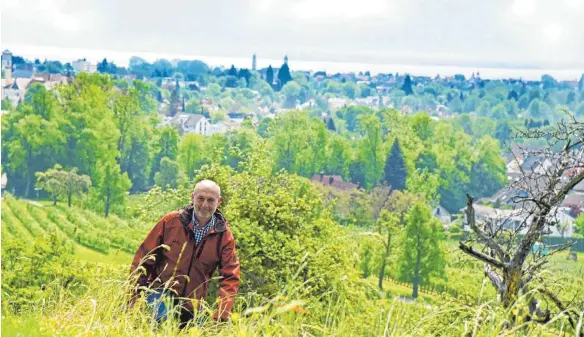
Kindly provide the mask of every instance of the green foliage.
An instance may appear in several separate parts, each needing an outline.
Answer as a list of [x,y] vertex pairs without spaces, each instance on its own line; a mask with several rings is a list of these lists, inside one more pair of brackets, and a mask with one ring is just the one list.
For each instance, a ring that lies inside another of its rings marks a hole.
[[401,255],[399,259],[399,278],[404,281],[413,283],[413,296],[415,299],[418,295],[418,286],[428,284],[433,277],[440,278],[444,277],[444,271],[445,265],[444,254],[440,246],[440,242],[442,237],[441,228],[439,221],[432,217],[428,207],[419,203],[415,203],[410,209],[406,217],[406,225],[404,229],[403,245],[401,248]]
[[54,168],[50,169],[45,172],[36,172],[36,175],[39,187],[50,193],[53,197],[54,205],[56,205],[57,199],[60,196],[66,196],[68,201],[68,206],[71,207],[71,200],[72,196],[78,195],[88,190],[91,186],[91,180],[89,176],[85,175],[77,175],[77,168],[74,168],[70,171],[62,170],[60,165],[56,164]]
[[201,166],[204,160],[204,139],[201,135],[190,133],[185,135],[181,138],[178,150],[178,161],[183,172],[186,173],[188,179],[192,180],[196,170]]
[[16,313],[36,308],[38,299],[51,296],[67,290],[79,293],[82,289],[80,282],[86,281],[87,276],[83,270],[71,268],[71,259],[73,252],[73,246],[55,233],[46,236],[40,235],[32,242],[26,242],[22,240],[3,240],[2,249],[2,281],[3,313],[8,312]]
[[369,188],[373,188],[381,178],[383,161],[383,148],[381,124],[378,118],[374,115],[363,115],[359,117],[359,129],[363,138],[363,139],[360,145],[360,158],[365,164],[365,170],[366,186]]
[[404,82],[401,88],[405,93],[407,95],[411,95],[414,93],[412,87],[412,83],[411,79],[409,75],[406,75]]
[[156,174],[154,179],[156,184],[164,189],[172,188],[176,188],[180,182],[184,180],[179,164],[175,161],[172,160],[167,157],[162,157],[160,164],[160,170]]
[[392,189],[397,190],[403,190],[406,188],[406,184],[407,172],[401,148],[399,144],[399,140],[397,138],[393,144],[390,151],[385,164],[384,173],[384,177],[386,182],[390,185]]
[[126,173],[122,173],[118,164],[112,159],[104,162],[100,162],[98,165],[96,188],[93,192],[93,196],[96,201],[96,204],[102,207],[106,217],[109,215],[111,207],[114,205],[118,207],[123,206],[126,198],[126,193],[132,185]]

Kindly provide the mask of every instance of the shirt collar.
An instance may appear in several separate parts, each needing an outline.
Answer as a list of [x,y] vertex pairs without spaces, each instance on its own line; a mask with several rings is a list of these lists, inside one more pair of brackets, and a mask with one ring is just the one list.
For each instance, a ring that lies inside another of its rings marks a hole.
[[[195,211],[193,210],[192,220],[193,224],[193,229],[196,230],[198,229],[199,224],[197,219],[195,215]],[[215,222],[215,215],[213,214],[210,220],[203,228],[208,228],[214,226]]]

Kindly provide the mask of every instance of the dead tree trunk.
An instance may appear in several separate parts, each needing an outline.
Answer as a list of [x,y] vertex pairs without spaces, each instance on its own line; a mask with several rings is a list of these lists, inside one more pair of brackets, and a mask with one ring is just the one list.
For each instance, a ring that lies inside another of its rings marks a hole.
[[[506,309],[512,307],[521,295],[528,294],[529,319],[540,322],[550,322],[552,314],[547,310],[543,311],[539,308],[537,299],[528,289],[533,289],[539,298],[555,304],[561,314],[568,315],[570,324],[575,328],[575,324],[578,320],[577,313],[572,311],[547,289],[548,285],[535,282],[536,277],[548,260],[546,256],[536,256],[528,260],[534,246],[546,234],[546,229],[557,225],[556,212],[566,196],[576,185],[584,180],[584,123],[579,122],[570,114],[571,120],[559,122],[557,129],[549,132],[535,131],[524,132],[523,136],[531,138],[545,138],[548,142],[550,148],[536,152],[524,152],[523,157],[529,154],[537,155],[539,165],[534,169],[527,172],[522,169],[522,178],[510,186],[524,192],[528,195],[519,197],[516,203],[516,208],[503,219],[482,219],[481,223],[477,223],[472,197],[467,195],[467,204],[465,212],[466,222],[474,234],[474,238],[459,242],[460,250],[485,263],[484,272],[497,290],[502,304]],[[511,229],[505,227],[506,220],[519,219],[519,226]],[[564,146],[560,152],[550,150],[559,143]],[[566,249],[568,245],[555,248],[551,253]],[[579,334],[584,337],[584,331]]]

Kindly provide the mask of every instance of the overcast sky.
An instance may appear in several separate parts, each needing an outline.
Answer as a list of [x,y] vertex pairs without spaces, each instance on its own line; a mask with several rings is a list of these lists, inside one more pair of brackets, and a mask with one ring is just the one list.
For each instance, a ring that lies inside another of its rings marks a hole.
[[323,0],[169,0],[161,1],[137,0],[4,0],[2,11],[2,44],[6,46],[61,47],[131,53],[144,52],[222,57],[248,57],[255,52],[259,58],[281,59],[285,53],[292,60],[424,65],[463,66],[505,68],[536,68],[572,70],[579,75],[584,67],[584,0]]

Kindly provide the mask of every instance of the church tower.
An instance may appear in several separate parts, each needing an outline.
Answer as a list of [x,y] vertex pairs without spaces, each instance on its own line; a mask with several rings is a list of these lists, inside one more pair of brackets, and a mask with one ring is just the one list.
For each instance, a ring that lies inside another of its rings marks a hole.
[[257,69],[257,58],[255,53],[254,52],[252,59],[252,71],[256,71]]
[[6,83],[10,83],[12,80],[12,54],[9,50],[5,50],[2,54],[1,59],[1,64],[2,70],[4,70],[5,75]]

